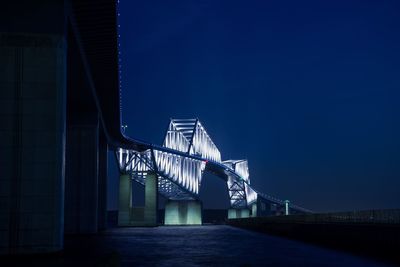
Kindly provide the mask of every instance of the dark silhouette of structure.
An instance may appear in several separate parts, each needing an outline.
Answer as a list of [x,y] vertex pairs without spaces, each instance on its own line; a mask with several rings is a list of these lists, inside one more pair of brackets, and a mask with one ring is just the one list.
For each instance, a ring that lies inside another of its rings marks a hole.
[[64,233],[94,233],[106,227],[106,206],[107,154],[108,144],[127,142],[120,132],[120,123],[117,43],[116,2],[111,0],[90,1],[45,0],[33,1],[16,0],[3,3],[0,12],[0,123],[1,127],[0,174],[0,254],[48,252],[62,249]]

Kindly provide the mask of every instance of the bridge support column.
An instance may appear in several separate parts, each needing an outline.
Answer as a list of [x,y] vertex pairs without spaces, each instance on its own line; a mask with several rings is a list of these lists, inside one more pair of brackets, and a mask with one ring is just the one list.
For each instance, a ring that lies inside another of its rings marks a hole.
[[66,46],[63,32],[37,35],[23,33],[29,30],[23,26],[29,25],[33,30],[40,25],[39,21],[44,24],[51,23],[54,28],[63,27],[64,15],[57,10],[62,10],[62,1],[55,1],[50,5],[52,15],[51,19],[42,14],[41,9],[33,7],[43,7],[43,0],[29,6],[35,9],[29,11],[30,19],[39,18],[28,22],[26,16],[17,16],[21,13],[28,14],[27,7],[16,0],[1,7],[0,16],[8,22],[8,17],[16,20],[1,24],[2,30],[18,28],[14,33],[0,33],[0,115],[1,148],[0,155],[0,254],[39,253],[58,251],[63,248],[64,226],[64,184],[65,174],[64,167],[65,159],[66,73]]
[[145,199],[144,220],[144,226],[157,226],[157,222],[158,200],[158,178],[156,174],[152,173],[148,173],[146,177],[145,188]]
[[228,209],[228,219],[245,218],[251,217],[250,216],[250,210],[246,208],[242,208],[236,209],[230,208],[232,209]]
[[98,230],[103,230],[107,228],[107,184],[108,176],[107,178],[108,172],[108,146],[104,128],[103,126],[99,131],[99,140],[98,177]]
[[285,200],[284,202],[285,206],[285,215],[289,215],[290,213],[289,207],[290,201],[289,200]]
[[127,174],[123,174],[120,176],[119,187],[119,203],[118,222],[118,226],[127,226],[130,224],[131,194],[131,179],[129,175]]
[[165,225],[202,225],[202,204],[200,201],[196,200],[179,201],[175,200],[170,200],[166,203],[165,210],[165,217],[164,219]]
[[257,214],[258,210],[258,205],[257,205],[258,203],[256,202],[252,204],[251,207],[251,217],[257,217],[258,213]]
[[[65,198],[65,212],[64,227],[66,234],[95,233],[98,231],[98,204],[99,194],[98,190],[99,166],[99,145],[98,138],[99,134],[98,115],[96,113],[82,115],[79,121],[69,118],[69,124],[67,128],[67,144],[66,159]],[[73,116],[71,111],[71,117]]]

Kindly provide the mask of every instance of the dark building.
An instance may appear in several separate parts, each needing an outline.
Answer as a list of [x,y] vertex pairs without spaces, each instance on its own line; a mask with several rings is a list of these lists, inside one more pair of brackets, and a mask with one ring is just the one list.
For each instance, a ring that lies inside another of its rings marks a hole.
[[120,133],[119,89],[116,1],[110,0],[37,0],[17,0],[3,3],[0,10],[0,140],[0,254],[28,253],[56,251],[63,248],[63,238],[65,233],[95,233],[106,227],[106,216],[107,150],[120,142],[127,142]]

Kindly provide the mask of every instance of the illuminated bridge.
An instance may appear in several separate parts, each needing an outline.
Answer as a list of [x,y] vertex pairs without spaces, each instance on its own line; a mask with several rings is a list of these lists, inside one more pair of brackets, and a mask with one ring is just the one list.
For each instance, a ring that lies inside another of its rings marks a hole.
[[[120,204],[119,221],[120,225],[149,225],[156,224],[157,192],[169,200],[165,210],[165,224],[201,224],[201,205],[198,200],[203,174],[207,171],[222,179],[226,182],[230,203],[230,208],[228,212],[228,218],[236,218],[253,217],[265,215],[283,215],[305,213],[311,212],[292,204],[287,200],[283,201],[258,192],[250,184],[250,180],[247,160],[243,159],[237,160],[221,160],[221,153],[208,134],[199,119],[171,119],[165,135],[162,146],[141,143],[142,150],[116,148],[116,154],[121,175],[120,182]],[[132,209],[132,180],[146,186],[146,204],[143,210]]]
[[[251,187],[246,160],[222,160],[221,154],[201,123],[197,120],[171,120],[163,145],[155,145],[125,136],[121,131],[120,76],[117,15],[117,1],[113,0],[17,0],[8,2],[0,10],[0,62],[2,67],[0,73],[0,122],[2,141],[0,152],[1,177],[0,182],[0,254],[37,253],[60,251],[64,245],[64,234],[93,234],[108,228],[108,201],[118,194],[108,187],[108,151],[116,152],[121,173],[120,181],[119,225],[155,225],[157,216],[157,195],[164,195],[167,199],[164,222],[168,224],[201,224],[201,204],[198,199],[204,172],[210,172],[226,181],[231,205],[228,213],[230,218],[298,213],[307,211],[291,204],[262,194]],[[133,181],[145,184],[145,208],[132,207],[131,185]]]

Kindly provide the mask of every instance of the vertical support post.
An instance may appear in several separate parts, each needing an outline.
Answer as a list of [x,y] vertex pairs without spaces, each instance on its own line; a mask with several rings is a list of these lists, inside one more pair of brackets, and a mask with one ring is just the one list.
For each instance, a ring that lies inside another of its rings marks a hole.
[[[0,254],[41,253],[61,250],[63,246],[64,222],[65,137],[66,133],[65,121],[66,113],[66,47],[64,33],[39,35],[19,33],[27,30],[23,27],[15,33],[0,33],[0,98],[2,103],[0,107],[0,130],[2,138],[2,147],[0,151],[0,166],[1,171],[0,186]],[[0,10],[0,18],[17,18],[23,6],[18,6],[18,0]],[[60,20],[53,19],[54,25],[62,25],[63,13],[54,11],[55,16],[59,16]],[[25,25],[26,20],[19,15],[20,23],[2,23],[10,26]],[[44,15],[40,21],[49,22]],[[36,25],[36,21],[31,21],[32,28]],[[55,6],[60,6],[58,1],[54,1]],[[31,6],[42,6],[37,3]],[[4,10],[8,10],[9,14],[5,14]],[[35,10],[29,12],[36,14]]]
[[228,210],[228,219],[248,218],[250,217],[250,209],[246,208],[231,208],[229,209]]
[[67,128],[67,138],[66,165],[65,194],[65,234],[90,233],[96,233],[98,229],[98,173],[98,147],[98,118],[97,113],[81,115],[81,121],[70,122]]
[[107,178],[108,168],[108,148],[107,141],[104,130],[103,125],[99,131],[99,148],[98,159],[99,159],[98,166],[98,230],[102,230],[107,228],[107,182],[108,176]]
[[144,220],[144,224],[147,226],[157,226],[157,221],[158,199],[158,178],[156,174],[154,173],[148,173],[146,177],[145,188],[145,201]]
[[251,207],[251,217],[257,217],[257,210],[258,202],[257,204],[258,200],[257,202],[253,203]]
[[236,209],[231,208],[229,209],[228,210],[228,219],[234,219],[238,218],[237,215]]
[[290,201],[288,200],[286,200],[284,201],[285,205],[285,215],[289,215],[289,207]]
[[165,211],[164,218],[165,225],[202,225],[202,203],[197,200],[177,201],[179,200],[169,200],[165,206]]
[[119,188],[119,204],[118,221],[118,225],[121,226],[125,226],[129,225],[130,221],[130,217],[131,189],[131,179],[129,175],[127,174],[122,174],[120,175]]

